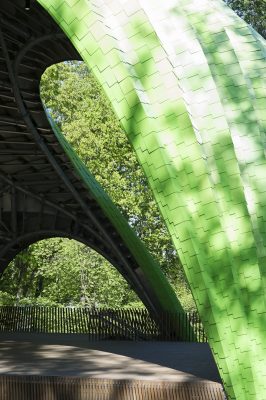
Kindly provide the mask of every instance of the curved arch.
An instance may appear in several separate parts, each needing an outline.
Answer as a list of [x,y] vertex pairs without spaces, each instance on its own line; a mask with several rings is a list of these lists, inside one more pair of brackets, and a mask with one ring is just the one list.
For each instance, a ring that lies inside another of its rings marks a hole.
[[43,71],[50,65],[64,60],[79,59],[79,55],[53,20],[37,3],[33,3],[30,15],[24,12],[22,0],[7,0],[0,11],[3,17],[0,32],[1,51],[5,64],[1,65],[1,72],[4,78],[0,86],[1,90],[0,95],[7,99],[7,107],[0,104],[0,134],[3,139],[1,151],[2,161],[0,172],[0,207],[1,211],[0,226],[0,252],[1,270],[5,268],[9,261],[25,244],[33,241],[45,232],[64,232],[71,237],[76,237],[106,256],[132,286],[148,309],[155,315],[159,315],[162,310],[182,310],[181,306],[168,282],[162,273],[158,264],[151,256],[116,208],[110,199],[76,156],[59,131],[57,127],[51,128],[44,111],[39,94],[39,82]]
[[[41,240],[57,237],[72,239],[84,244],[92,249],[102,256],[112,264],[114,264],[114,261],[107,252],[104,252],[103,250],[96,246],[95,242],[90,237],[86,236],[86,238],[78,236],[73,233],[68,232],[54,229],[55,230],[40,230],[36,232],[29,232],[15,238],[8,243],[5,250],[8,255],[8,258],[6,258],[6,264],[13,260],[13,259],[17,254],[25,249],[29,246]],[[123,274],[124,273],[120,271]]]
[[66,33],[104,88],[139,158],[157,200],[183,264],[229,396],[233,399],[263,398],[266,389],[263,375],[266,352],[264,344],[265,314],[265,210],[265,188],[258,180],[266,174],[266,163],[264,154],[265,110],[265,41],[219,0],[138,1],[116,1],[104,0],[98,4],[88,1],[38,0],[49,12]]
[[33,244],[41,240],[57,237],[65,238],[69,239],[73,239],[87,246],[99,254],[106,259],[109,263],[113,265],[123,277],[138,296],[143,303],[147,301],[144,294],[143,288],[141,283],[134,280],[126,274],[126,272],[121,265],[116,264],[108,252],[105,251],[98,247],[93,240],[93,238],[88,236],[84,237],[81,237],[77,234],[55,229],[53,230],[40,230],[37,232],[30,232],[21,236],[16,237],[13,241],[10,241],[8,246],[6,250],[8,255],[7,264],[13,260],[15,256],[32,244]]

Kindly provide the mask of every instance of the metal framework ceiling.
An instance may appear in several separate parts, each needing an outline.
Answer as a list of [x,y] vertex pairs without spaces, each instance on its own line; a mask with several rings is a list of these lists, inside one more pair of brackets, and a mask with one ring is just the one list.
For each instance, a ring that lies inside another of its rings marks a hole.
[[[39,94],[39,82],[43,73],[50,65],[66,60],[79,60],[80,56],[58,26],[41,6],[32,1],[30,12],[25,10],[25,2],[20,0],[7,0],[1,3],[0,46],[0,188],[0,266],[2,272],[17,253],[28,245],[40,239],[56,236],[74,238],[88,245],[106,258],[119,270],[134,289],[147,307],[155,313],[165,308],[128,247],[93,196],[73,169],[72,163],[54,134],[44,111]],[[179,307],[178,303],[170,292],[172,305]]]

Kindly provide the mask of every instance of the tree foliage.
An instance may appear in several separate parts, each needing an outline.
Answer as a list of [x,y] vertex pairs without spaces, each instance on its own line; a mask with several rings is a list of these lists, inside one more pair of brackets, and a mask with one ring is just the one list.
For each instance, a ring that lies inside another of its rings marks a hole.
[[259,33],[266,39],[266,5],[265,0],[225,0],[226,3],[242,18],[249,24]]
[[92,307],[123,307],[127,305],[141,305],[133,291],[129,289],[127,283],[117,271],[102,257],[84,245],[73,240],[58,238],[46,239],[31,246],[25,251],[20,253],[7,269],[1,282],[0,304],[26,304],[49,305],[82,305]]

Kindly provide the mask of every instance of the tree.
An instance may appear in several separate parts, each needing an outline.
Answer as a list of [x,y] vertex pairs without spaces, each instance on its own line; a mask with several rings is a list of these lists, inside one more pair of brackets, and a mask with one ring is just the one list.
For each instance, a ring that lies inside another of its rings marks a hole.
[[[29,247],[27,251],[20,253],[7,269],[1,279],[0,284],[1,289],[0,296],[0,304],[26,304],[49,305],[80,305],[94,307],[123,307],[129,305],[135,305],[142,306],[134,292],[129,288],[127,283],[121,275],[102,257],[84,245],[73,240],[58,238],[53,238],[48,240],[43,240]],[[22,261],[26,267],[21,269],[17,263]]]
[[225,0],[226,4],[228,4],[235,12],[255,29],[259,33],[266,39],[266,5],[264,0]]

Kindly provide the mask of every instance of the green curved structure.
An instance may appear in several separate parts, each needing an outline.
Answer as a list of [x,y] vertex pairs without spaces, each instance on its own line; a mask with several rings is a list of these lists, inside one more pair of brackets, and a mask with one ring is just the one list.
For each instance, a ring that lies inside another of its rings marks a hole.
[[108,196],[85,167],[44,109],[40,96],[39,83],[45,69],[54,63],[81,58],[67,37],[53,19],[42,6],[35,1],[30,3],[30,10],[26,10],[24,0],[6,0],[0,10],[0,186],[0,274],[4,271],[10,261],[22,250],[29,245],[41,239],[57,236],[73,238],[89,246],[105,257],[119,271],[134,290],[152,315],[157,319],[166,334],[174,331],[184,341],[189,333],[173,318],[171,326],[163,327],[161,312],[183,311],[174,292],[159,266]]
[[266,255],[265,127],[266,123],[265,102],[265,41],[219,0],[122,1],[56,0],[38,0],[62,28],[102,85],[134,148],[151,186],[181,259],[200,313],[229,398],[242,400],[265,399],[266,387],[266,348],[265,339],[266,317],[265,301]]

